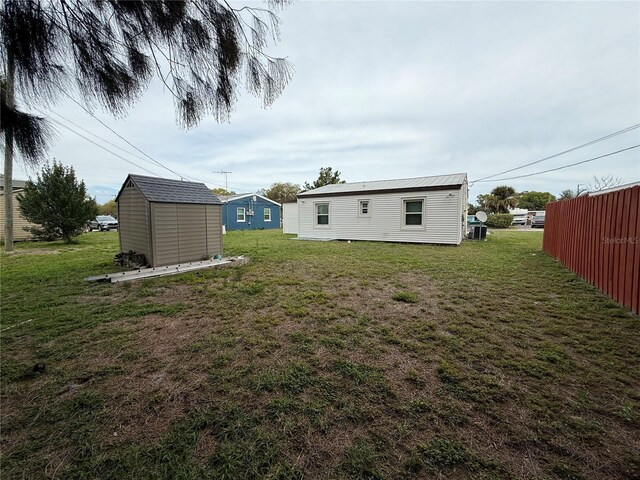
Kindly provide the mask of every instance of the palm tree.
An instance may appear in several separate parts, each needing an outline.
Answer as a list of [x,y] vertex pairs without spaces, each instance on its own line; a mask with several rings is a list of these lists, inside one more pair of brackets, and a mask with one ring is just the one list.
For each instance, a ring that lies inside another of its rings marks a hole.
[[509,186],[498,186],[491,191],[489,202],[490,206],[495,213],[509,213],[509,210],[515,208],[518,202],[518,200],[515,189]]

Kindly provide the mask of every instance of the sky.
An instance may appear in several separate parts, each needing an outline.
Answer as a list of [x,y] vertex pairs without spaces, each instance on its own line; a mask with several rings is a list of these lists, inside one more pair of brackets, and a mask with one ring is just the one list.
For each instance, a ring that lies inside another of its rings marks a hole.
[[[225,176],[215,172],[228,171],[228,188],[237,192],[254,192],[275,182],[303,183],[317,179],[319,168],[331,166],[346,181],[366,181],[467,172],[470,182],[529,163],[640,123],[640,2],[296,2],[281,11],[281,41],[267,50],[270,55],[288,57],[296,70],[292,81],[272,106],[264,109],[258,99],[242,91],[228,124],[206,119],[189,131],[177,125],[171,96],[157,79],[123,119],[98,110],[94,114],[142,151],[180,173],[202,181],[211,187],[225,187]],[[500,182],[501,178],[533,173],[588,159],[640,144],[640,128],[607,140],[485,182],[471,183],[470,200],[498,185],[511,185],[518,191],[548,191],[556,195],[565,189],[585,188],[595,176],[611,175],[627,183],[640,181],[640,147],[560,171]],[[102,143],[137,165],[124,161],[58,125],[57,138],[50,151],[51,158],[73,167],[100,204],[114,197],[129,172],[175,178],[171,172]],[[56,113],[126,150],[141,155],[71,101],[59,101],[48,115],[87,136]],[[36,174],[17,163],[14,177],[23,179]]]

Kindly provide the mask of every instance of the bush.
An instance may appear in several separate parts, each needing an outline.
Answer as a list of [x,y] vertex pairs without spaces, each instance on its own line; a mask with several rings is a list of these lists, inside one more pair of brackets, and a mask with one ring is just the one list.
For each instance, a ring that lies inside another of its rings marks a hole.
[[80,235],[84,230],[88,222],[98,214],[98,207],[95,201],[87,196],[85,183],[76,179],[73,167],[66,168],[61,164],[54,162],[52,166],[47,165],[38,176],[35,182],[31,181],[27,182],[22,193],[18,195],[19,211],[27,220],[39,226],[27,228],[37,239],[50,241],[61,238],[69,244],[73,237]]
[[509,214],[502,214],[490,213],[485,223],[488,227],[497,228],[508,228],[511,224],[513,220],[513,215]]

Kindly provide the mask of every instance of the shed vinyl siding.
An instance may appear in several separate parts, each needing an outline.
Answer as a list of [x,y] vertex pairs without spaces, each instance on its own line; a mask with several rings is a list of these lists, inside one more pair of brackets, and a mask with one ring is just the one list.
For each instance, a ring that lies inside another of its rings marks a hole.
[[203,260],[207,258],[206,214],[206,206],[193,204],[177,204],[178,232],[179,254],[179,263]]
[[148,261],[152,263],[152,251],[150,243],[149,220],[149,212],[148,203],[138,188],[134,186],[125,188],[118,200],[118,215],[119,223],[118,227],[121,247],[122,252],[128,252],[132,250],[138,253],[144,254]]
[[218,205],[206,205],[206,226],[207,248],[208,255],[211,256],[218,254],[222,254],[223,250],[222,237],[221,233],[222,229],[222,207]]
[[[13,195],[13,236],[14,240],[25,240],[31,238],[31,233],[24,230],[24,227],[31,227],[36,225],[26,220],[20,213],[18,208],[19,204],[17,196],[22,190],[14,190]],[[0,196],[0,240],[4,240],[4,219],[5,197],[3,192]]]
[[153,246],[153,266],[161,266],[179,263],[179,242],[178,227],[177,204],[171,203],[154,203],[151,203],[151,226],[153,238],[155,239]]
[[[298,213],[299,237],[304,238],[333,239],[450,244],[459,244],[461,240],[461,189],[402,193],[384,193],[362,196],[352,195],[309,198],[298,198]],[[418,198],[424,199],[424,227],[416,229],[408,229],[404,228],[403,199]],[[319,228],[315,225],[315,204],[329,202],[329,227]],[[369,200],[370,217],[358,216],[359,204],[362,199]]]
[[298,234],[298,203],[283,203],[282,206],[283,228],[283,234]]
[[159,266],[198,261],[204,260],[216,254],[222,254],[221,213],[221,206],[216,205],[159,203],[151,203],[153,237],[155,241],[154,246],[154,266]]

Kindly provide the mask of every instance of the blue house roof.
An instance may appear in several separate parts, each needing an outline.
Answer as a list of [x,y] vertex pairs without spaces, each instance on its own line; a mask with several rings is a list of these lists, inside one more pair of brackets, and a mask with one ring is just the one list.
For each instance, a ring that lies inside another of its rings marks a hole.
[[219,195],[217,196],[222,203],[227,203],[246,198],[256,196],[254,197],[260,198],[277,206],[281,206],[280,203],[274,201],[264,196],[258,194],[252,193],[242,193],[244,194],[224,195]]

